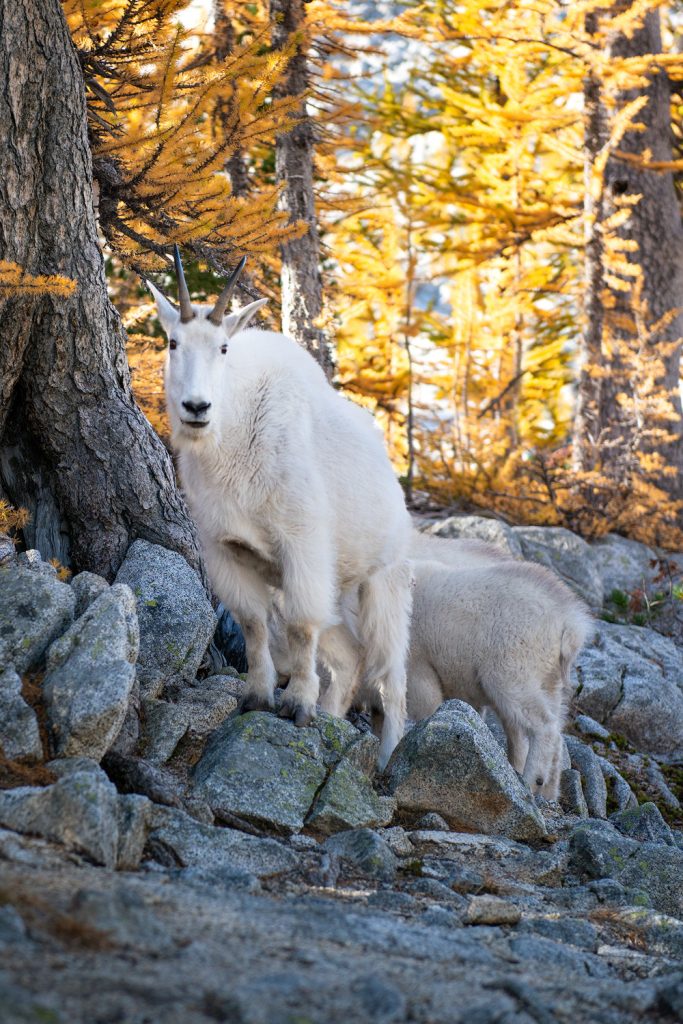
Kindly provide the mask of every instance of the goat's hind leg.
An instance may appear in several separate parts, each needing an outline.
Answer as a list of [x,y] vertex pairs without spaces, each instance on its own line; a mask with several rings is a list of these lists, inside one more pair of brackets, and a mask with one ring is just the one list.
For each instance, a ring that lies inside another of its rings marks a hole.
[[275,674],[268,648],[268,633],[265,619],[236,614],[244,635],[248,666],[247,689],[240,705],[240,714],[256,710],[274,710],[274,696]]
[[364,650],[363,686],[375,687],[380,695],[384,716],[378,761],[379,770],[384,769],[393,750],[403,735],[406,716],[406,660],[412,599],[411,586],[412,578],[408,562],[401,562],[379,570],[369,576],[359,587],[359,631],[361,644]]
[[555,800],[558,794],[560,742],[560,725],[556,711],[540,692],[536,699],[525,706],[525,712],[528,725],[529,749],[523,773],[524,779],[534,793],[539,793],[548,799]]

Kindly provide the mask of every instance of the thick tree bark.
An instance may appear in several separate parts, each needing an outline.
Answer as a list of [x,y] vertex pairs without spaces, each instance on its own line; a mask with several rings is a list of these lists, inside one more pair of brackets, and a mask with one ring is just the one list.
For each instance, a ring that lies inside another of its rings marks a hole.
[[0,253],[0,258],[14,261],[33,274],[60,274],[78,282],[71,298],[45,296],[35,299],[14,298],[0,304],[0,479],[6,497],[32,512],[31,541],[41,547],[44,557],[56,556],[79,570],[86,568],[112,577],[132,540],[140,536],[179,551],[193,564],[199,564],[194,527],[176,487],[172,464],[163,446],[133,400],[125,351],[125,332],[108,296],[93,207],[91,156],[88,143],[85,98],[80,70],[59,0],[0,0]]
[[[235,32],[231,18],[226,9],[225,0],[213,0],[214,29],[213,33],[216,61],[221,62],[227,60],[235,47]],[[230,177],[232,191],[235,196],[245,196],[249,187],[248,170],[243,149],[237,147],[226,161],[226,170]],[[235,114],[235,103],[233,94],[221,98],[217,105],[216,116],[220,121],[225,136],[229,133]]]
[[[309,225],[305,235],[281,245],[282,265],[282,332],[293,337],[317,359],[329,377],[334,371],[333,355],[324,331],[316,325],[322,313],[323,304],[319,241],[317,229],[313,183],[314,161],[314,126],[307,113],[304,95],[308,86],[307,60],[304,45],[300,43],[289,65],[287,74],[276,89],[276,96],[302,96],[296,116],[297,122],[292,129],[276,137],[276,179],[282,184],[281,207],[288,213],[290,222],[303,221]],[[305,21],[304,0],[270,0],[271,34],[273,47],[281,50],[293,34],[302,31]]]
[[[667,464],[681,469],[683,452],[683,423],[679,387],[681,345],[676,343],[683,335],[683,226],[672,174],[650,171],[620,156],[619,152],[640,158],[649,149],[651,161],[672,161],[669,81],[664,72],[653,73],[645,93],[648,102],[635,119],[646,126],[644,132],[628,131],[606,163],[602,193],[596,197],[586,190],[586,261],[585,320],[575,442],[577,468],[588,471],[598,468],[608,479],[624,481],[630,460],[648,452],[659,452]],[[628,328],[625,321],[635,318],[634,289],[624,291],[611,287],[605,276],[604,230],[606,221],[616,210],[619,197],[641,195],[625,227],[619,229],[620,236],[637,242],[637,251],[627,258],[639,264],[642,274],[642,299],[647,308],[648,326],[673,310],[673,319],[651,335]],[[587,182],[610,132],[600,80],[590,77],[585,84]],[[617,33],[608,45],[607,57],[633,57],[661,52],[660,15],[656,10],[648,14],[642,26],[630,39]],[[660,404],[657,414],[648,414],[639,387],[636,358],[656,355],[662,362],[654,381]],[[663,475],[655,468],[651,481],[675,499],[683,496],[683,477]],[[618,94],[618,108],[642,94],[632,91]],[[635,357],[630,361],[625,350],[630,345]],[[629,396],[626,404],[617,400],[620,393]],[[597,366],[602,373],[590,372]]]

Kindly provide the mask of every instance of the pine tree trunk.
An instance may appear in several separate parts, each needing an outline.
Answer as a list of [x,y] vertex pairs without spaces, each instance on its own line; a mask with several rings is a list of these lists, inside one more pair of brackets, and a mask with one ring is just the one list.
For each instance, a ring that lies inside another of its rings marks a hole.
[[[315,324],[322,312],[322,285],[313,182],[314,160],[314,128],[303,97],[296,115],[298,123],[289,131],[276,137],[276,179],[282,184],[281,207],[288,213],[290,222],[305,221],[309,228],[302,237],[286,242],[281,246],[282,264],[282,329],[314,355],[330,378],[334,369],[333,356],[325,332]],[[270,0],[271,31],[273,48],[282,49],[293,33],[301,31],[305,24],[304,0]],[[290,62],[287,74],[275,90],[276,96],[303,96],[308,86],[307,60],[304,46],[301,42]]]
[[168,454],[133,400],[125,351],[125,332],[108,296],[93,207],[91,156],[88,143],[85,98],[80,69],[59,0],[0,0],[0,237],[0,258],[14,261],[33,274],[60,274],[78,282],[73,297],[12,298],[0,304],[0,475],[2,490],[13,503],[27,507],[33,516],[28,538],[48,557],[54,556],[78,570],[89,569],[112,578],[133,538],[142,537],[180,551],[194,566],[199,564],[195,531],[177,487]]
[[[585,322],[575,439],[576,465],[587,472],[599,468],[604,476],[615,481],[624,480],[629,461],[653,451],[662,455],[666,464],[682,469],[683,435],[679,381],[681,346],[675,343],[683,336],[683,227],[672,174],[651,172],[616,155],[610,155],[604,174],[604,187],[597,198],[586,189],[586,255]],[[621,237],[637,242],[637,252],[628,255],[642,270],[642,296],[649,326],[670,311],[676,311],[671,321],[651,336],[641,330],[641,336],[624,325],[636,314],[635,292],[612,288],[605,276],[604,223],[615,212],[619,196],[641,195],[626,226],[618,230]],[[646,92],[647,103],[635,120],[645,125],[644,132],[628,131],[617,147],[620,152],[641,157],[649,149],[653,161],[672,161],[670,87],[665,72],[652,73]],[[590,77],[585,86],[587,182],[610,133],[600,80]],[[650,12],[632,38],[615,34],[608,47],[607,56],[618,59],[662,52],[659,11]],[[639,391],[634,361],[625,352],[628,345],[634,352],[642,345],[641,356],[658,355],[662,363],[653,383],[660,407],[653,415]],[[654,468],[649,479],[676,500],[683,495],[681,472],[668,477]],[[618,94],[618,108],[642,94],[632,90]],[[594,31],[595,15],[587,19],[587,31]],[[591,373],[591,367],[601,368],[603,373]],[[627,403],[618,400],[625,393]]]

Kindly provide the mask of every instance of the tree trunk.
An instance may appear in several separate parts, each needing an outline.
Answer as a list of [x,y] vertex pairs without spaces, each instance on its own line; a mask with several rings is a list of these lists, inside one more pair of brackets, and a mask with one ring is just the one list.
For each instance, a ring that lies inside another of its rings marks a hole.
[[44,557],[55,556],[78,571],[87,568],[111,578],[136,536],[179,550],[196,567],[199,563],[195,530],[176,487],[172,465],[166,451],[133,400],[125,351],[125,333],[115,308],[109,302],[93,207],[91,156],[88,143],[85,98],[80,69],[59,0],[0,0],[0,253],[0,258],[16,262],[32,274],[60,274],[78,282],[72,297],[13,298],[0,303],[0,483],[8,499],[32,512],[29,540],[40,548]]
[[[625,482],[628,468],[638,456],[656,452],[664,463],[680,471],[669,477],[654,466],[647,477],[676,500],[683,494],[681,467],[683,451],[683,423],[678,385],[683,325],[683,226],[672,174],[648,170],[618,154],[640,157],[649,149],[652,161],[672,161],[670,98],[669,82],[664,72],[651,73],[645,94],[633,90],[617,94],[617,109],[643,94],[648,101],[634,120],[645,125],[643,132],[628,131],[608,159],[599,197],[586,190],[586,260],[585,317],[575,439],[576,465],[582,471],[598,470],[608,479]],[[641,195],[619,237],[637,242],[637,250],[627,258],[640,266],[640,293],[648,327],[672,310],[672,318],[656,331],[649,333],[637,307],[638,289],[618,290],[606,279],[605,222],[618,208],[619,198]],[[588,185],[596,161],[610,134],[602,83],[590,75],[585,88],[587,126],[585,139]],[[631,38],[616,33],[607,46],[608,59],[661,53],[660,12],[652,11]],[[648,394],[642,394],[637,362],[656,356],[659,367],[651,384],[651,393],[657,395],[658,408],[648,407]],[[586,19],[588,32],[595,31],[595,14]]]
[[[307,63],[304,43],[300,42],[290,62],[287,74],[276,87],[275,96],[302,96],[296,115],[297,122],[289,131],[279,134],[276,139],[276,179],[282,186],[280,205],[288,214],[290,222],[305,221],[309,228],[302,237],[281,244],[282,268],[282,332],[293,337],[318,360],[329,378],[334,370],[333,355],[324,331],[316,323],[322,314],[322,286],[313,183],[314,157],[314,128],[306,109],[304,95],[308,85]],[[302,32],[305,20],[304,0],[270,0],[272,46],[276,49],[282,49],[293,33]]]
[[[234,49],[235,41],[234,26],[226,8],[225,0],[214,0],[213,6],[214,26],[213,32],[215,53],[215,59],[220,63],[226,61]],[[242,147],[237,147],[226,160],[226,170],[230,177],[232,193],[238,197],[246,195],[249,187],[248,169]],[[221,97],[217,103],[216,116],[220,121],[224,136],[228,136],[235,114],[235,98],[234,90],[231,94]]]

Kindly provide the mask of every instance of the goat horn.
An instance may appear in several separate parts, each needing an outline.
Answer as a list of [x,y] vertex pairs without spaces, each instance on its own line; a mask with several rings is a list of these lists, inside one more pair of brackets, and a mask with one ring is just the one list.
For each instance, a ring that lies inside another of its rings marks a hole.
[[224,288],[207,318],[216,326],[220,326],[224,315],[227,308],[240,275],[246,263],[246,256],[243,256],[235,269],[231,274]]
[[178,291],[178,296],[181,322],[186,323],[192,320],[195,316],[192,306],[189,292],[184,274],[179,247],[175,243],[174,250],[174,260]]

